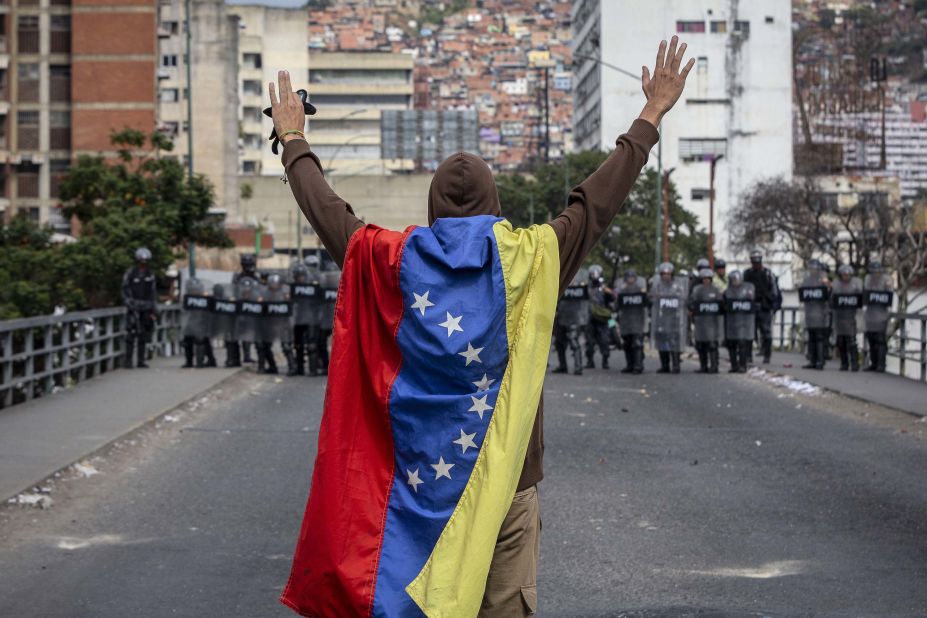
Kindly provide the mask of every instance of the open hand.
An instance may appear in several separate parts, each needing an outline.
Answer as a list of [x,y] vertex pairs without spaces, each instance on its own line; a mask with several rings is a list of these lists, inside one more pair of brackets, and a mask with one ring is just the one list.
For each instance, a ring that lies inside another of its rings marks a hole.
[[274,83],[269,82],[269,92],[271,103],[273,123],[277,134],[284,144],[291,139],[298,138],[296,134],[284,135],[287,131],[297,130],[303,132],[305,125],[305,112],[303,103],[297,94],[292,90],[289,73],[285,71],[278,71],[279,97],[278,101]]
[[655,66],[652,75],[647,66],[642,66],[642,88],[647,99],[647,103],[641,117],[658,127],[661,117],[672,108],[678,100],[684,88],[687,76],[695,63],[695,59],[691,58],[680,71],[687,44],[678,45],[679,41],[677,36],[672,36],[668,50],[666,41],[661,41],[658,49]]

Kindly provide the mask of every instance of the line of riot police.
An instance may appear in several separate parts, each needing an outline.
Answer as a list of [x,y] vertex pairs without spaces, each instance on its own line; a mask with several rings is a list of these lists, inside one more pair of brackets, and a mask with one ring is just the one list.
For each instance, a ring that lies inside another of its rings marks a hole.
[[225,367],[238,367],[256,360],[258,372],[276,374],[278,370],[275,355],[275,345],[279,345],[287,364],[287,375],[325,375],[328,369],[328,341],[332,333],[335,305],[341,272],[334,267],[322,269],[317,255],[311,255],[301,262],[294,262],[287,272],[257,273],[255,255],[245,254],[241,256],[241,270],[234,275],[230,283],[212,283],[198,278],[191,278],[184,283],[181,326],[185,359],[184,368],[217,366],[211,343],[216,340],[223,340],[226,355],[224,363]]

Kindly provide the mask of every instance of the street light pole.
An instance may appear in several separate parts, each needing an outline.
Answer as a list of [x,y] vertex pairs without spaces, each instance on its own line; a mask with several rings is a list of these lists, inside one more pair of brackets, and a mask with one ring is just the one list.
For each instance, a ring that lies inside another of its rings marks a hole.
[[723,155],[713,155],[710,159],[710,180],[709,203],[709,215],[708,252],[708,259],[712,270],[714,270],[714,221],[715,183],[715,174],[717,162],[723,158]]
[[[185,29],[186,53],[185,64],[187,95],[186,105],[187,109],[187,134],[188,182],[192,182],[193,174],[193,127],[192,104],[192,73],[191,66],[192,62],[191,35],[192,24],[191,17],[191,0],[185,0],[186,25]],[[188,244],[188,257],[189,275],[191,279],[195,278],[196,271],[195,258],[195,243],[191,240]]]
[[[662,171],[662,133],[657,126],[658,132],[658,145],[656,185],[655,190],[658,205],[656,210],[655,253],[654,261],[655,270],[660,261],[661,247],[661,229],[669,224],[665,221],[661,226],[661,211],[667,209],[666,205],[662,204],[664,197]],[[641,78],[641,76],[620,67],[604,61],[597,57],[575,54],[573,54],[573,59],[588,60],[604,66],[639,82]]]

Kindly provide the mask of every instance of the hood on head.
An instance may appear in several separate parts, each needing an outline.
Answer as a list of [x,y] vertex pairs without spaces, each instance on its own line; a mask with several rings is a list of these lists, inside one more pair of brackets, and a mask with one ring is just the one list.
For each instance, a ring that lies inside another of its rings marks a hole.
[[429,225],[439,218],[484,215],[501,216],[501,208],[496,187],[492,173],[488,165],[479,157],[469,153],[459,152],[445,159],[437,169],[430,186],[428,201],[428,217]]

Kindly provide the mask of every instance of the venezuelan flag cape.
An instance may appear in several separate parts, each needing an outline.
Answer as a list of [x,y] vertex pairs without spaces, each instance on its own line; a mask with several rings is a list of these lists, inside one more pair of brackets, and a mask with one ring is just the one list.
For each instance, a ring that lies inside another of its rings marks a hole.
[[349,243],[337,302],[329,379],[310,494],[290,576],[280,601],[306,617],[397,616],[474,617],[479,610],[497,536],[516,489],[539,402],[548,355],[559,280],[558,244],[550,225],[514,230],[508,222],[490,215],[437,220],[431,227],[413,227],[398,233],[369,225],[354,233]]

